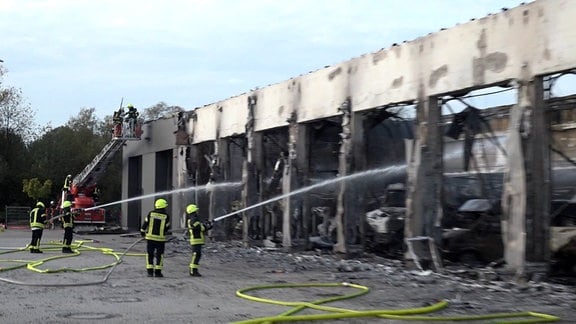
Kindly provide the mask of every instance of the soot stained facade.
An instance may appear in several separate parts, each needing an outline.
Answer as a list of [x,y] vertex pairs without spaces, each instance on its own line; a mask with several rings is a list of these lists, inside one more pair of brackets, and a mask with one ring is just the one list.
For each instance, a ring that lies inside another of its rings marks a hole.
[[488,132],[466,128],[452,140],[444,136],[447,128],[456,121],[443,112],[449,101],[457,99],[463,102],[470,91],[498,86],[516,93],[515,102],[498,114],[482,111],[490,121],[492,138],[501,138],[490,153],[475,153],[477,159],[463,172],[498,171],[503,175],[499,195],[505,261],[510,268],[522,273],[528,265],[546,264],[550,259],[550,216],[552,168],[560,153],[549,150],[554,138],[571,142],[570,117],[554,121],[550,117],[563,115],[551,102],[549,84],[557,75],[576,69],[576,3],[568,0],[549,0],[532,2],[440,31],[275,84],[190,110],[183,116],[185,123],[181,124],[176,116],[145,122],[143,141],[127,143],[123,150],[123,199],[142,196],[147,198],[122,205],[123,226],[134,227],[153,205],[154,192],[169,198],[174,228],[182,228],[185,204],[195,201],[202,214],[218,223],[212,234],[214,239],[238,238],[249,244],[255,240],[272,239],[288,249],[310,247],[311,237],[328,236],[334,242],[333,251],[343,253],[355,253],[364,250],[366,233],[365,214],[382,203],[381,198],[389,184],[403,183],[406,187],[404,236],[409,239],[423,237],[440,240],[449,192],[444,189],[447,170],[453,167],[450,154],[459,154],[458,149],[473,153],[465,143]]

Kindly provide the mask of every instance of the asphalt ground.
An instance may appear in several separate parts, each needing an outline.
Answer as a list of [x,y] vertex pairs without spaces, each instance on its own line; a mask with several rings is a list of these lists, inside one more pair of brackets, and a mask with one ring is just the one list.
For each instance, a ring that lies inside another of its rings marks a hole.
[[[61,229],[45,230],[42,240],[43,254],[32,254],[25,249],[31,238],[31,231],[10,229],[0,233],[0,323],[231,323],[280,314],[291,308],[284,305],[259,302],[236,296],[239,290],[259,286],[291,284],[309,284],[350,282],[370,288],[369,294],[329,304],[350,310],[410,309],[433,305],[442,300],[447,301],[449,306],[430,316],[461,316],[518,312],[537,312],[561,317],[563,323],[576,323],[576,290],[572,287],[533,283],[520,285],[504,282],[481,282],[464,279],[452,274],[417,273],[403,269],[401,264],[380,259],[343,260],[333,255],[287,253],[259,248],[244,248],[240,242],[207,243],[200,266],[201,278],[189,276],[190,247],[183,237],[174,237],[166,246],[163,278],[150,278],[146,275],[144,254],[146,243],[137,235],[74,235],[76,254],[62,254],[60,244],[63,234]],[[338,296],[349,288],[284,289],[252,292],[256,296],[276,301],[307,302]],[[370,317],[315,321],[317,323],[400,323],[404,321]],[[351,270],[342,271],[341,263],[346,263]],[[326,313],[308,309],[304,314]],[[410,321],[410,323],[429,323],[429,321]],[[438,324],[452,321],[433,321]],[[112,266],[120,258],[122,263]],[[495,322],[491,320],[477,323]]]

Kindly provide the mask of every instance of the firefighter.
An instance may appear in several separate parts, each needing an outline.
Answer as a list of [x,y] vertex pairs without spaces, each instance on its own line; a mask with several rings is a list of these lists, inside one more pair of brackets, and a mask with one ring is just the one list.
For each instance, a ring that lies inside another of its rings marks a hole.
[[[67,200],[70,195],[70,192],[72,184],[72,175],[68,174],[65,179],[64,184],[62,190],[62,196],[61,201],[63,202]],[[63,208],[63,206],[60,207]]]
[[39,249],[40,245],[40,241],[42,237],[44,227],[46,222],[45,205],[41,202],[37,202],[35,208],[31,210],[30,215],[30,225],[32,233],[32,239],[30,245],[30,253],[44,253]]
[[121,137],[122,135],[122,130],[123,118],[122,113],[123,115],[123,111],[117,110],[119,111],[114,111],[113,116],[113,128],[112,133],[113,131],[113,137]]
[[63,187],[63,189],[61,190],[69,192],[71,187],[72,178],[72,174],[71,176],[70,174],[66,176]]
[[198,215],[198,208],[195,204],[190,204],[186,207],[187,221],[187,227],[189,232],[190,238],[190,242],[192,249],[192,255],[191,260],[189,265],[190,269],[190,275],[196,277],[200,277],[201,275],[198,270],[199,266],[199,262],[201,258],[202,254],[202,248],[205,243],[205,235],[208,230],[212,229],[213,226],[211,222],[204,223],[200,219]]
[[97,203],[99,202],[101,195],[101,191],[99,187],[95,187],[93,191],[92,196],[93,200]]
[[[155,202],[155,209],[149,212],[144,221],[141,227],[141,234],[147,241],[147,247],[146,266],[148,277],[163,277],[162,273],[164,252],[165,247],[166,237],[169,233],[170,225],[170,217],[166,210],[168,206],[168,202],[164,199],[157,199]],[[154,265],[154,258],[156,262]]]
[[129,136],[134,138],[135,134],[135,127],[137,119],[139,115],[139,113],[135,107],[131,104],[127,105],[128,110],[126,114],[126,120],[128,124],[129,132]]
[[55,226],[53,218],[55,217],[56,209],[56,205],[55,201],[50,201],[49,207],[46,210],[46,218],[47,226],[48,224],[50,230],[52,230],[56,227]]
[[62,249],[62,253],[73,253],[75,252],[71,249],[71,245],[73,237],[74,218],[74,214],[71,212],[71,208],[72,204],[69,200],[63,202],[63,208],[62,225],[64,229],[63,245]]

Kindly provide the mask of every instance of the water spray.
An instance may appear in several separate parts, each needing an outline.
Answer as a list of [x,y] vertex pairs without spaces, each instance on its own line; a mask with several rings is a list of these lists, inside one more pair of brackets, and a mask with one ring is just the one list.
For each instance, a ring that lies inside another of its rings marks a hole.
[[364,177],[373,176],[379,176],[393,174],[398,174],[405,171],[406,167],[405,165],[395,165],[388,167],[364,171],[345,176],[327,180],[319,183],[302,188],[296,190],[267,200],[250,206],[224,215],[216,218],[212,221],[216,222],[232,216],[263,205],[292,196],[304,193],[321,187],[330,185],[344,181],[353,180]]
[[226,183],[210,183],[205,185],[199,186],[195,186],[167,191],[153,193],[136,197],[134,197],[118,201],[87,208],[83,209],[83,210],[87,211],[95,209],[119,204],[134,201],[140,200],[148,198],[152,198],[158,196],[162,196],[192,191],[208,190],[215,189],[223,187],[240,186],[243,184],[240,182],[228,182]]

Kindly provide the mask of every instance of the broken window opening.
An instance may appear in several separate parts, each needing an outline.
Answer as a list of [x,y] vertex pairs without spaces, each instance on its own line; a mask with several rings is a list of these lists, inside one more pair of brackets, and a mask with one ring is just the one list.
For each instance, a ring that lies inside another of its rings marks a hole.
[[[454,100],[466,106],[465,109],[457,113],[453,114],[451,121],[447,123],[447,129],[444,135],[456,141],[463,140],[463,168],[466,173],[470,170],[470,163],[471,159],[475,158],[477,163],[479,157],[475,157],[473,149],[475,144],[481,136],[491,142],[500,152],[505,158],[506,152],[499,140],[488,120],[484,117],[479,109],[469,104],[465,101],[459,98],[451,98],[444,101],[443,106],[447,106],[450,111],[454,111],[451,107],[448,102]],[[487,161],[486,151],[484,148],[480,158]],[[485,168],[489,166],[485,163]]]
[[546,76],[543,78],[544,86],[544,100],[552,100],[556,98],[565,97],[571,95],[576,94],[576,70],[568,70],[568,71],[556,74]]

